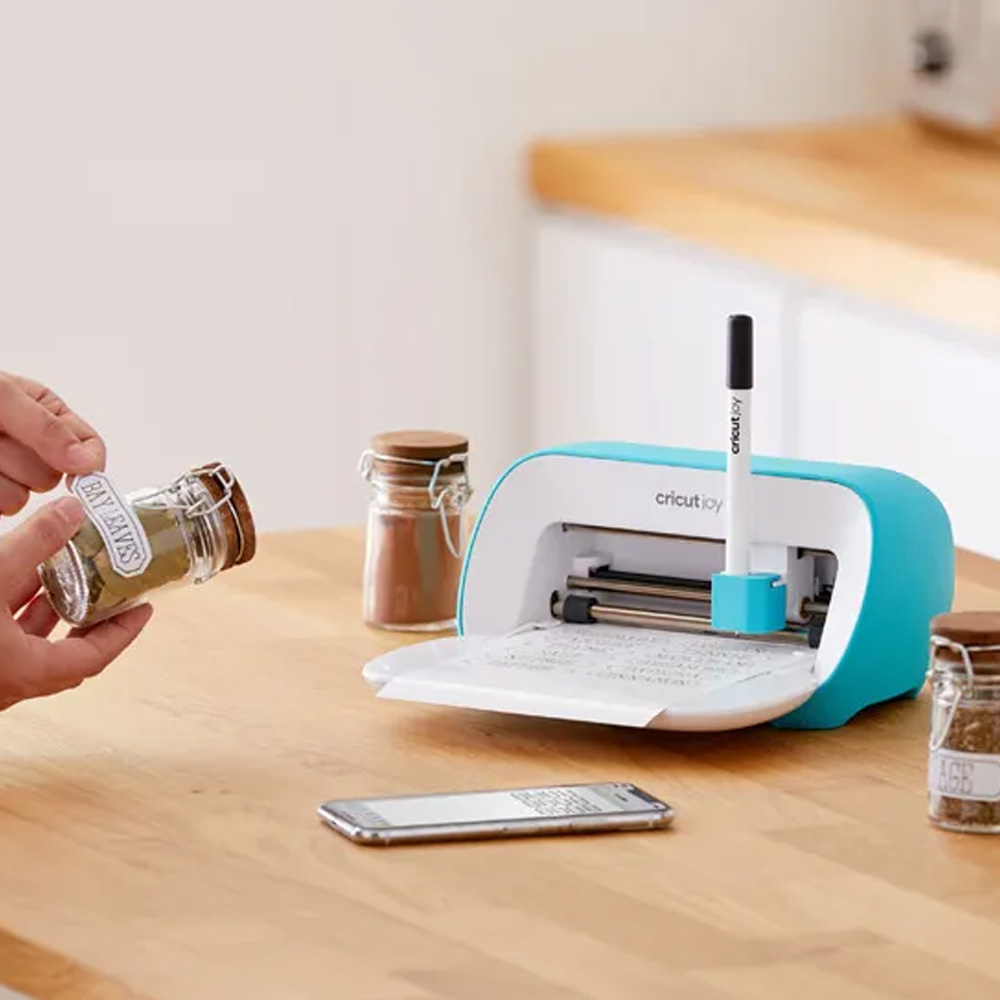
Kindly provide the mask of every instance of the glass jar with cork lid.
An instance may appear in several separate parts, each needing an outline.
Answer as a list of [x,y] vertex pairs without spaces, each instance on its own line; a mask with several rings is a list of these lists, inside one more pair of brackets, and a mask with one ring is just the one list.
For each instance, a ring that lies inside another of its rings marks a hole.
[[401,631],[446,631],[455,626],[458,590],[466,541],[466,506],[472,493],[468,471],[468,439],[461,435],[442,431],[392,431],[376,435],[360,460],[360,475],[370,486],[363,579],[363,620],[373,627]]
[[930,676],[932,699],[928,771],[929,816],[933,823],[944,830],[1000,834],[1000,612],[969,611],[941,614],[932,621]]
[[89,518],[68,544],[39,567],[41,583],[51,605],[64,621],[75,627],[89,627],[125,611],[141,602],[150,592],[182,584],[201,584],[223,571],[250,561],[256,552],[256,533],[252,513],[240,484],[225,465],[215,463],[194,468],[167,485],[145,488],[122,495],[104,473],[96,473],[71,480],[70,490],[82,503]]

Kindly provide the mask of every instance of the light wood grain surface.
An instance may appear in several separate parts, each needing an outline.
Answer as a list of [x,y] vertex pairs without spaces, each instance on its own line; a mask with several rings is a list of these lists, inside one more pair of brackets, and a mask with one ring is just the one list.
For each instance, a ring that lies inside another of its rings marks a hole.
[[813,281],[896,305],[947,322],[1000,333],[1000,147],[976,144],[921,128],[905,120],[873,123],[700,134],[540,141],[531,149],[530,168],[534,194],[548,206],[593,214],[657,230]]
[[[825,733],[756,731],[690,736],[521,719],[377,701],[359,676],[365,659],[404,640],[367,631],[358,621],[361,535],[333,532],[264,538],[256,562],[201,587],[165,595],[145,636],[128,656],[82,689],[0,714],[0,981],[42,1000],[328,1000],[591,1000],[837,998],[987,997],[1000,990],[1000,840],[941,833],[925,820],[926,700],[873,709],[843,729]],[[606,779],[632,779],[675,804],[679,819],[671,832],[375,849],[355,846],[318,824],[314,807],[327,797]],[[1000,571],[984,559],[962,557],[957,607],[1000,607]]]

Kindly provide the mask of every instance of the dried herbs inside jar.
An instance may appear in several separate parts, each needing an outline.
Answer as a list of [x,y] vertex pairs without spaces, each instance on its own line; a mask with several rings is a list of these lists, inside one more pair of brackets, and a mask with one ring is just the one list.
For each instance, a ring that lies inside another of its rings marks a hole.
[[77,479],[72,488],[87,510],[88,519],[68,545],[38,569],[51,604],[63,620],[77,627],[87,627],[126,611],[150,592],[183,582],[203,582],[222,570],[250,560],[254,554],[256,537],[252,515],[240,485],[224,466],[218,463],[193,470],[169,485],[121,496],[103,473]]
[[1000,612],[954,612],[936,617],[932,625],[932,715],[928,771],[930,820],[942,828],[963,832],[1000,833]]

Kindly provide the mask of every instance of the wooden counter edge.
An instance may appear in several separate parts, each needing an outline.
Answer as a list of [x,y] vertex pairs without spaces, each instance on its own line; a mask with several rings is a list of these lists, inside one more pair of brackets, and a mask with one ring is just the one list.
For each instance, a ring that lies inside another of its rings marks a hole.
[[1000,561],[984,555],[960,548],[956,548],[956,566],[955,571],[956,581],[961,580],[994,590],[1000,591]]
[[949,325],[1000,334],[1000,271],[789,207],[769,204],[689,181],[660,164],[654,172],[600,147],[600,143],[568,143],[541,139],[530,146],[528,158],[530,188],[537,203],[546,208],[602,218],[666,235],[813,283],[880,302]]
[[0,986],[23,994],[35,1000],[148,1000],[148,998],[132,991],[117,981],[47,949],[32,943],[0,928]]

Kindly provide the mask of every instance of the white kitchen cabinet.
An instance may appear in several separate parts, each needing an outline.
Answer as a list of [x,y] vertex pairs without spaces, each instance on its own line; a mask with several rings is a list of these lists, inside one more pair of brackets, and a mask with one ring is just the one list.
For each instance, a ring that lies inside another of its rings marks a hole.
[[784,411],[787,352],[782,343],[788,322],[781,287],[743,269],[655,234],[573,215],[542,212],[536,221],[533,327],[533,447],[577,440],[613,438],[674,446],[720,449],[725,447],[725,363],[728,314],[749,312],[756,321],[756,374],[754,451],[785,455],[788,426]]
[[798,340],[799,391],[797,440],[792,445],[797,454],[819,459],[886,466],[914,476],[933,490],[949,510],[958,545],[1000,559],[1000,459],[994,415],[1000,382],[1000,342],[944,330],[917,320],[887,318],[876,311],[818,298],[804,305]]
[[910,475],[930,487],[948,508],[958,546],[1000,559],[1000,458],[992,412],[1000,395],[1000,338],[945,327],[805,285],[790,275],[766,274],[652,232],[573,215],[544,212],[537,218],[533,328],[533,447],[597,437],[713,449],[724,448],[726,318],[733,312],[748,312],[757,320],[754,452],[888,467]]

